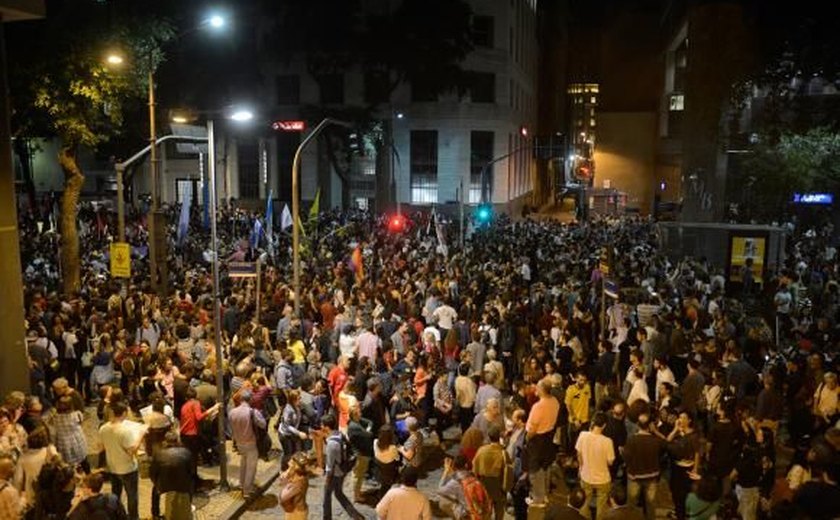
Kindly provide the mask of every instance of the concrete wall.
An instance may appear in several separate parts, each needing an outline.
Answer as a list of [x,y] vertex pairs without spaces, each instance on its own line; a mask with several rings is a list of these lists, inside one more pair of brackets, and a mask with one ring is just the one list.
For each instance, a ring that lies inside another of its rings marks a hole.
[[638,208],[642,214],[648,214],[652,208],[654,191],[660,182],[655,175],[656,127],[657,122],[656,113],[652,112],[598,112],[598,142],[595,153],[595,186],[600,188],[605,186],[605,181],[609,181],[609,187],[625,192],[628,196],[627,207]]

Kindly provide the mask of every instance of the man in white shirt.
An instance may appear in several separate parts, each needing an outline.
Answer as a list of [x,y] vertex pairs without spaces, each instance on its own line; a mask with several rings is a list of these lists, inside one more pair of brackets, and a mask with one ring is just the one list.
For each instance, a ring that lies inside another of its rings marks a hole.
[[454,308],[449,305],[449,301],[445,300],[443,304],[439,306],[433,311],[432,316],[433,320],[441,331],[443,337],[452,328],[454,323],[457,319],[457,313]]
[[669,367],[664,357],[659,357],[654,359],[654,367],[656,371],[656,379],[655,398],[658,403],[660,397],[660,386],[664,383],[676,384],[675,377],[672,371]]
[[138,520],[138,463],[136,454],[145,436],[146,429],[142,424],[126,422],[127,414],[127,406],[121,402],[111,403],[112,419],[101,427],[99,431],[100,439],[105,450],[108,473],[111,477],[112,492],[119,498],[124,487],[127,495],[128,514],[129,520]]
[[429,500],[423,493],[417,490],[418,470],[410,466],[406,466],[401,475],[401,485],[392,487],[377,504],[376,511],[378,519],[383,520],[432,520],[431,509]]
[[[586,495],[586,504],[590,501],[594,492],[596,496],[596,520],[602,519],[607,507],[611,484],[610,466],[615,459],[615,452],[612,440],[602,434],[607,422],[607,415],[602,412],[597,412],[593,417],[591,430],[580,434],[575,446],[580,470],[581,485]],[[589,507],[585,506],[582,512],[587,519],[590,515]]]

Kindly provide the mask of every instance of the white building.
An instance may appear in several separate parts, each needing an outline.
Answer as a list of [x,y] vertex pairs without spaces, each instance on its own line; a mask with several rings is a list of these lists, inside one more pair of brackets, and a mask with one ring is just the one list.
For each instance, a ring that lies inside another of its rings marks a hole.
[[[380,107],[379,116],[387,127],[393,128],[393,157],[379,163],[393,166],[393,188],[400,203],[417,205],[440,204],[457,201],[462,181],[471,203],[480,202],[480,169],[494,158],[511,153],[510,158],[496,162],[492,168],[492,202],[510,210],[525,202],[532,189],[534,171],[533,154],[524,146],[536,126],[537,96],[537,39],[536,0],[472,0],[475,48],[461,65],[464,70],[474,73],[473,86],[463,99],[452,93],[432,98],[410,85],[401,85],[393,94],[390,106]],[[266,80],[264,100],[271,99],[274,105],[270,112],[282,120],[301,120],[300,107],[307,105],[339,105],[360,106],[364,105],[365,79],[361,72],[340,75],[320,84],[308,75],[302,57],[289,63],[265,63],[261,69]],[[294,152],[302,137],[300,133],[279,132],[260,145],[256,138],[250,140],[236,139],[234,156],[238,162],[231,181],[231,195],[243,200],[265,196],[271,189],[279,200],[291,200],[291,168]],[[377,193],[390,193],[381,183],[391,183],[389,170],[375,181],[376,159],[368,156],[354,164],[350,185],[346,188],[327,160],[321,142],[306,149],[302,161],[301,194],[302,200],[312,200],[320,188],[322,207],[342,205],[342,189],[349,189],[351,204],[373,208]],[[269,165],[261,166],[260,157],[266,157]],[[310,127],[318,122],[308,121]]]

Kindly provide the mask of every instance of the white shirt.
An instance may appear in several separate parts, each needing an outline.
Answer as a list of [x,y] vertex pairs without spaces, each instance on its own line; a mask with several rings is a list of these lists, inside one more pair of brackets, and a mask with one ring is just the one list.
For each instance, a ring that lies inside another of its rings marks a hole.
[[[120,422],[107,422],[100,429],[100,438],[106,453],[107,467],[109,472],[116,475],[125,475],[138,470],[137,460],[134,454],[128,453],[137,443],[142,433],[142,425],[125,421]],[[138,428],[132,425],[137,424]]]
[[656,383],[655,396],[657,401],[659,400],[660,388],[660,384],[667,382],[675,385],[675,377],[673,373],[670,368],[666,366],[666,367],[656,370]]
[[582,461],[580,473],[583,482],[593,485],[606,484],[612,481],[609,468],[615,458],[615,453],[612,439],[601,434],[585,431],[580,434],[575,447]]
[[627,404],[630,405],[637,399],[641,399],[646,402],[650,402],[647,383],[645,382],[644,378],[637,378],[633,383],[633,384],[627,399]]
[[62,339],[65,345],[65,358],[70,359],[76,359],[76,355],[75,346],[78,342],[78,339],[75,333],[67,331],[62,333]]
[[790,292],[780,291],[775,294],[774,301],[776,309],[779,314],[788,314],[790,310],[792,299]]
[[400,485],[390,489],[380,501],[376,507],[377,516],[381,520],[432,520],[430,503],[427,497],[421,492],[414,487]]
[[444,304],[435,309],[432,315],[435,320],[436,320],[439,327],[448,330],[453,327],[453,323],[457,318],[457,312],[451,306]]

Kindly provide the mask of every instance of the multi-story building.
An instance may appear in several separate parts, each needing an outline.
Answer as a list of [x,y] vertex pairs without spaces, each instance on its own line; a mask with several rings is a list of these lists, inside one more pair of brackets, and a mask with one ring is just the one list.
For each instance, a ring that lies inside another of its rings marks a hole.
[[[323,140],[305,150],[302,160],[301,199],[312,200],[320,189],[322,207],[346,204],[383,209],[396,202],[414,205],[443,204],[460,200],[477,203],[481,200],[481,170],[496,157],[511,154],[488,167],[491,202],[512,210],[524,203],[533,189],[535,164],[528,141],[536,129],[537,101],[536,82],[538,62],[536,0],[471,0],[474,51],[460,65],[472,80],[464,96],[453,93],[433,95],[418,85],[402,84],[394,91],[389,103],[379,106],[376,115],[386,132],[388,158],[369,153],[353,161],[348,182],[342,179],[328,161]],[[268,110],[281,120],[301,120],[304,106],[363,106],[369,79],[361,70],[316,80],[307,73],[303,55],[289,61],[266,61],[261,68],[266,82],[264,98],[274,101]],[[281,200],[291,199],[291,167],[294,154],[304,132],[278,132],[260,144],[258,139],[236,139],[238,167],[231,182],[237,199],[263,198],[270,189]],[[258,154],[261,148],[268,158],[267,179],[260,178]],[[249,170],[242,167],[247,155],[256,166]],[[258,187],[266,179],[266,187]]]

